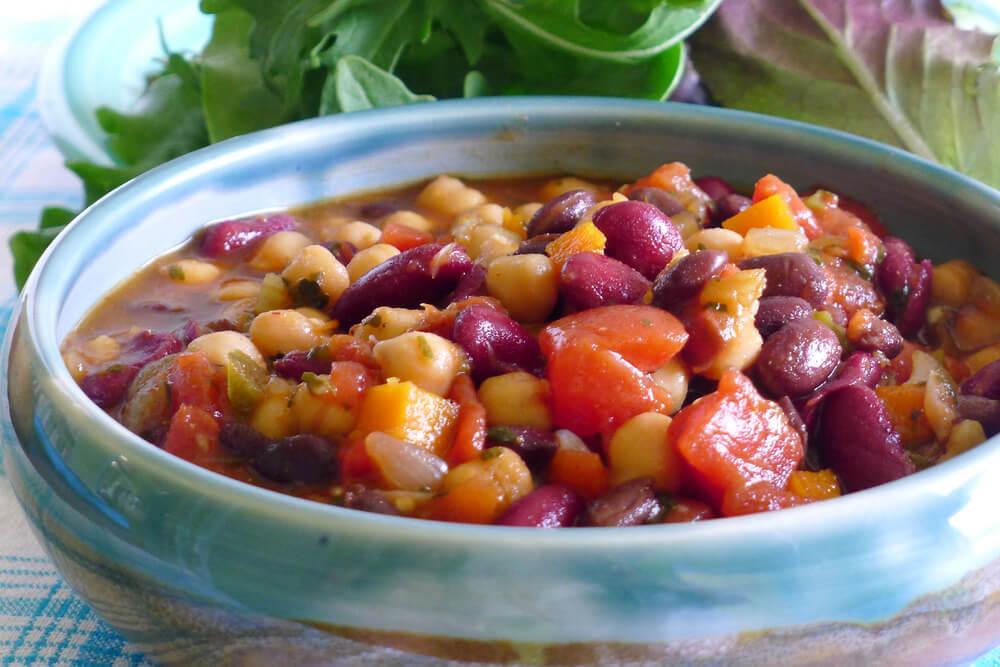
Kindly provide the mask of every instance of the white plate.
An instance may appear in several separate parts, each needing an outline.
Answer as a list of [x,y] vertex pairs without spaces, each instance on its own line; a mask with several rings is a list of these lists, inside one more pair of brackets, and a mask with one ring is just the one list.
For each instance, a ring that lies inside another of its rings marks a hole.
[[74,30],[51,49],[42,65],[38,85],[38,105],[43,122],[55,143],[68,159],[82,159],[107,164],[114,162],[106,149],[106,137],[93,114],[98,107],[106,106],[125,111],[135,108],[144,89],[146,77],[157,69],[157,60],[163,58],[160,29],[171,51],[185,53],[198,52],[209,39],[212,21],[210,17],[200,13],[197,0],[110,0],[81,21]]

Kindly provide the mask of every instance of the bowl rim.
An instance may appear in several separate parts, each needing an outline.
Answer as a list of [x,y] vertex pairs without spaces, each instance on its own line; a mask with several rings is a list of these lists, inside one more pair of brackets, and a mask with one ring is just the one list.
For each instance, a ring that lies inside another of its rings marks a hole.
[[[54,324],[43,317],[47,310],[57,319],[63,305],[43,305],[52,257],[73,241],[86,244],[90,227],[102,224],[103,217],[114,217],[116,206],[131,199],[142,199],[147,191],[169,189],[174,181],[199,178],[201,170],[213,170],[257,155],[276,144],[334,132],[363,132],[404,120],[415,137],[430,124],[449,120],[459,123],[471,118],[494,119],[554,115],[627,120],[669,120],[699,124],[740,125],[818,141],[824,149],[835,146],[848,157],[891,160],[904,176],[938,180],[1000,211],[1000,192],[952,170],[898,149],[872,140],[805,123],[729,109],[615,98],[546,96],[451,100],[304,120],[226,140],[172,160],[120,186],[83,211],[44,253],[21,295],[17,316],[25,325],[49,395],[63,414],[71,406],[71,420],[90,421],[116,443],[122,456],[143,466],[156,466],[156,474],[179,486],[252,512],[277,517],[331,534],[341,530],[422,541],[455,541],[497,546],[521,543],[530,535],[530,547],[588,549],[614,544],[620,546],[659,546],[692,542],[726,544],[755,537],[764,539],[787,530],[803,536],[848,528],[860,513],[891,512],[933,489],[942,494],[951,493],[989,461],[1000,460],[1000,435],[969,452],[908,477],[834,499],[779,511],[695,523],[581,530],[539,531],[533,528],[451,523],[362,512],[295,497],[226,477],[169,454],[129,431],[89,399],[72,378],[62,360]],[[4,358],[11,356],[12,325],[5,344]]]

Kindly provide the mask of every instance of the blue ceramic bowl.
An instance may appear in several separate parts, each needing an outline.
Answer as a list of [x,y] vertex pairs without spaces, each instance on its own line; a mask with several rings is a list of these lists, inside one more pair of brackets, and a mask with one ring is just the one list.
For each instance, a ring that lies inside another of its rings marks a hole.
[[[5,394],[16,438],[5,443],[6,465],[18,496],[40,538],[67,579],[112,625],[154,658],[169,664],[438,664],[439,657],[540,664],[609,664],[633,660],[659,664],[940,664],[968,660],[1000,641],[1000,445],[996,438],[972,452],[906,479],[830,502],[769,514],[688,525],[550,531],[446,524],[360,513],[293,498],[235,482],[173,457],[132,435],[85,398],[60,360],[59,342],[100,297],[153,257],[182,242],[206,221],[413,181],[442,172],[479,176],[551,172],[634,177],[673,159],[747,185],[770,170],[803,187],[824,183],[872,205],[890,228],[933,259],[962,257],[989,269],[1000,252],[1000,194],[960,176],[879,144],[804,125],[718,109],[602,99],[514,98],[439,103],[307,121],[238,138],[175,160],[125,185],[84,212],[47,252],[26,289],[4,355]],[[414,653],[382,652],[377,646],[394,646]]]

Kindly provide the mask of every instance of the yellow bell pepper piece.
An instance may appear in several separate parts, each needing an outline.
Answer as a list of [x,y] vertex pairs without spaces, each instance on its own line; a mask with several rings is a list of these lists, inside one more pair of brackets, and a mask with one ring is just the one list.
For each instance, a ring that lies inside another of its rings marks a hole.
[[798,230],[799,226],[787,204],[781,195],[776,194],[766,198],[754,204],[723,222],[722,227],[744,235],[749,229],[767,227],[790,230]]
[[391,382],[370,388],[366,393],[362,402],[357,427],[358,436],[363,437],[373,432],[382,432],[426,449],[439,456],[443,455],[449,447],[459,411],[458,404],[426,391],[408,382]]
[[606,243],[606,237],[592,222],[588,221],[564,233],[546,246],[546,251],[556,268],[561,271],[562,266],[572,256],[579,253],[590,252],[603,254]]
[[788,487],[791,492],[801,497],[816,500],[824,500],[841,496],[839,481],[834,472],[829,469],[824,469],[817,472],[797,470],[791,473]]

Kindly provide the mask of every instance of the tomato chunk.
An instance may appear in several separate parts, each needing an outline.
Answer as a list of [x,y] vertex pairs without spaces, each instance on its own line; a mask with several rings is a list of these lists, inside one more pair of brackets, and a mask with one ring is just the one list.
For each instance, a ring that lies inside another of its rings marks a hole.
[[460,405],[453,442],[447,456],[449,464],[456,465],[476,459],[484,449],[487,433],[487,417],[485,408],[478,398],[475,386],[468,375],[463,374],[456,377],[449,394],[450,399]]
[[552,352],[549,358],[547,373],[551,388],[551,404],[554,422],[561,428],[566,428],[583,437],[600,434],[609,436],[617,426],[635,415],[645,412],[660,412],[667,415],[670,404],[670,396],[648,376],[615,352],[598,346],[591,342],[576,342],[567,344]]
[[227,402],[224,376],[208,359],[204,354],[198,352],[180,353],[168,373],[168,380],[172,405],[176,411],[183,405],[196,406],[216,417],[221,417]]
[[798,466],[804,455],[802,442],[779,405],[760,396],[750,380],[738,372],[730,371],[721,377],[717,391],[698,400],[677,414],[669,428],[668,437],[691,470],[690,482],[699,496],[711,502],[725,513],[726,508],[743,507],[748,501],[723,500],[742,488],[764,481],[779,490],[784,490],[791,474]]
[[800,228],[810,240],[818,238],[823,232],[816,220],[815,216],[792,187],[773,174],[769,174],[756,182],[752,198],[755,203],[762,201],[776,194],[781,195],[787,204]]
[[734,516],[765,512],[788,508],[806,504],[813,500],[780,488],[767,481],[759,481],[746,486],[728,490],[723,498],[721,511],[724,516]]
[[391,245],[395,247],[402,252],[413,248],[433,242],[434,238],[430,233],[412,228],[398,223],[391,222],[384,225],[380,242]]
[[547,356],[554,350],[570,343],[587,342],[616,353],[626,361],[642,371],[651,372],[661,367],[681,350],[688,339],[688,335],[680,321],[670,313],[655,307],[640,305],[615,305],[596,308],[573,314],[555,321],[542,331],[539,340],[543,353]]
[[213,415],[198,406],[186,404],[180,406],[173,416],[163,446],[165,451],[191,462],[206,465],[220,456],[219,426]]

